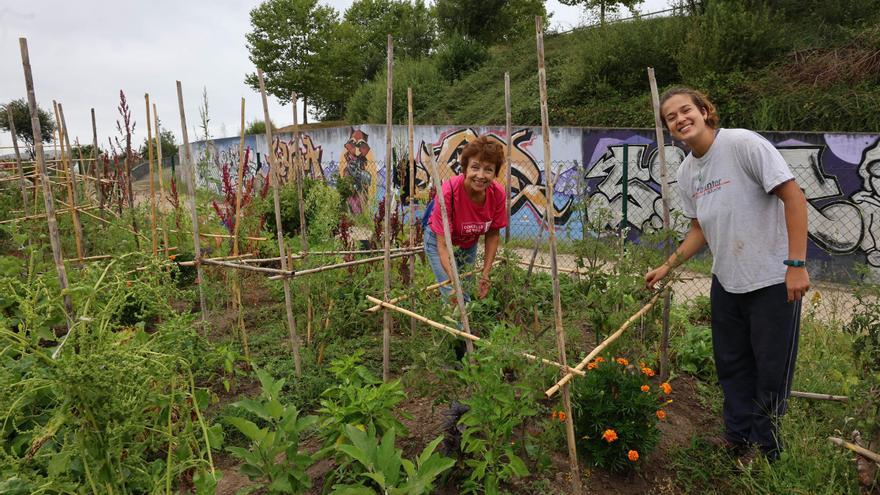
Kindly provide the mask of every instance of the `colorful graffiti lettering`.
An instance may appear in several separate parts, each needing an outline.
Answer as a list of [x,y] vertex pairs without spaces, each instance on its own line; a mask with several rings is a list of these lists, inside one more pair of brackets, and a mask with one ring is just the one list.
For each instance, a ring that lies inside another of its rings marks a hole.
[[367,208],[370,203],[371,199],[375,197],[378,180],[377,166],[368,140],[368,134],[360,130],[351,129],[348,140],[344,145],[345,151],[340,160],[339,167],[339,176],[352,178],[356,195],[348,201],[353,213],[357,214]]

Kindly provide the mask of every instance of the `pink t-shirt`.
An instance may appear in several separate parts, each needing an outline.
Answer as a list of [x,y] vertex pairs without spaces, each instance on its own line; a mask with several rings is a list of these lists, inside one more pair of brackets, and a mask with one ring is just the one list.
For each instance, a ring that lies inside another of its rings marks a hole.
[[[493,229],[499,229],[508,225],[505,208],[505,189],[494,180],[486,191],[486,198],[483,205],[478,205],[471,200],[465,189],[463,175],[458,175],[445,182],[442,188],[447,209],[449,221],[452,226],[452,245],[465,249],[469,248],[477,242],[480,236]],[[442,236],[444,232],[439,199],[434,204],[430,220],[430,228],[437,236]],[[453,190],[456,195],[453,201],[452,197]]]

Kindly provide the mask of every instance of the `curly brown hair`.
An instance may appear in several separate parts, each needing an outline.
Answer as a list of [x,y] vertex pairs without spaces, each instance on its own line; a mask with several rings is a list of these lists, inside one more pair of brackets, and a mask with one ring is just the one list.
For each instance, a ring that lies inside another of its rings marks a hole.
[[[714,129],[718,128],[720,121],[715,105],[709,99],[706,94],[686,86],[677,86],[665,91],[660,100],[660,108],[662,109],[664,103],[673,96],[678,95],[684,95],[689,96],[693,103],[697,108],[706,112],[707,116],[706,123],[710,128]],[[664,126],[668,129],[668,125],[665,119],[661,117]]]
[[505,162],[504,150],[503,145],[498,142],[491,140],[486,136],[481,136],[466,145],[460,158],[461,167],[463,172],[467,168],[471,159],[475,158],[481,162],[485,163],[487,162],[495,165],[495,175],[497,178]]

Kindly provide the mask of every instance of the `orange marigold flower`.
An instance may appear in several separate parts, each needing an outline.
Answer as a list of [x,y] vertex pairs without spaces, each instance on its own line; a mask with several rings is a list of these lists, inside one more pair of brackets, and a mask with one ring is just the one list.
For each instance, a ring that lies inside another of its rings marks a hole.
[[587,364],[587,369],[589,370],[594,369],[598,367],[598,364],[594,361],[592,361]]
[[661,420],[665,420],[666,416],[666,412],[663,410],[657,410],[656,413],[657,418]]
[[612,429],[607,429],[603,432],[602,437],[606,442],[611,443],[618,439],[618,437],[616,431]]
[[639,455],[638,451],[634,450],[629,450],[628,453],[628,459],[633,462],[635,462],[639,459]]
[[564,411],[560,411],[558,414],[558,417],[560,422],[564,422],[566,419],[566,415]]
[[552,419],[555,420],[557,418],[558,414],[558,412],[554,410],[552,413]]
[[654,371],[650,368],[648,367],[643,367],[641,371],[642,371],[642,373],[649,377],[653,377],[655,375]]
[[617,358],[616,361],[619,364],[623,366],[627,366],[629,363],[627,359],[623,358]]
[[642,385],[640,388],[642,392],[649,392],[650,388],[649,385],[645,384],[646,385]]
[[604,358],[600,356],[595,359],[595,362],[599,363],[604,362],[605,362],[605,360]]
[[664,393],[667,395],[671,393],[672,389],[671,385],[667,382],[663,382],[660,386]]

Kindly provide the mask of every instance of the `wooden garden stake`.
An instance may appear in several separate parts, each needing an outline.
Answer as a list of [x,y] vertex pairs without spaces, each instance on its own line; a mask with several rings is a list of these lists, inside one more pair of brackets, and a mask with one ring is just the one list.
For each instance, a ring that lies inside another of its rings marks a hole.
[[145,98],[147,129],[147,140],[146,144],[147,148],[149,175],[149,184],[151,216],[151,230],[152,252],[154,257],[158,255],[158,238],[157,223],[156,198],[154,184],[154,172],[153,149],[152,128],[150,124],[150,103],[149,94],[145,93]]
[[[157,156],[157,168],[159,187],[159,204],[158,213],[163,220],[163,226],[165,216],[162,214],[161,205],[165,195],[164,189],[163,178],[164,172],[163,167],[162,144],[158,117],[155,103],[152,104],[153,113],[154,131],[155,129]],[[161,227],[163,238],[163,243],[165,247],[165,256],[168,257],[168,252],[169,242],[167,230]]]
[[305,174],[301,157],[300,144],[300,133],[298,121],[298,116],[296,107],[297,95],[294,93],[291,98],[293,113],[294,137],[295,152],[294,155],[294,175],[296,182],[299,209],[300,227],[301,251],[307,254],[308,250],[308,243],[305,213],[305,206],[303,194],[303,182]]
[[[42,180],[44,202],[53,258],[59,280],[60,290],[64,293],[68,287],[68,281],[66,272],[63,262],[63,257],[54,205],[54,199],[46,168],[42,140],[34,139],[36,166]],[[19,42],[29,108],[31,116],[31,123],[33,136],[41,136],[40,124],[26,38],[20,38]],[[58,356],[72,329],[73,306],[69,295],[63,295],[65,310],[67,333],[52,355],[53,359]]]
[[68,199],[70,203],[71,214],[73,223],[76,249],[78,258],[82,258],[85,256],[82,237],[82,229],[77,209],[76,186],[75,175],[71,163],[71,150],[67,128],[66,121],[64,117],[62,105],[53,101],[56,109],[56,113],[59,117],[58,121],[60,124],[59,134],[61,138],[60,146],[62,159],[65,164],[67,175]]
[[29,205],[28,196],[26,188],[28,184],[25,178],[22,165],[20,151],[17,142],[16,131],[11,108],[7,107],[7,113],[9,124],[9,128],[12,139],[16,162],[17,173],[18,173],[20,180],[20,186],[24,215],[28,215]]
[[[239,256],[239,236],[241,216],[241,201],[244,176],[244,171],[247,165],[246,158],[247,153],[244,147],[245,133],[245,97],[241,98],[241,131],[239,145],[239,152],[240,156],[236,187],[235,220],[233,231],[233,257]],[[238,273],[233,273],[233,293],[237,316],[237,322],[242,341],[242,344],[246,360],[250,361],[249,347],[247,333],[244,324],[241,297],[241,281]]]
[[[542,17],[536,16],[536,32],[541,120],[544,155],[544,163],[546,182],[546,195],[545,216],[548,233],[548,241],[550,248],[551,272],[557,346],[560,364],[567,368],[565,333],[562,322],[562,312],[558,270],[557,263],[557,248],[555,230],[554,184],[550,146],[550,137],[543,36]],[[566,416],[565,420],[572,488],[575,494],[581,494],[581,484],[576,449],[576,444],[569,390],[568,385],[562,388],[563,406]]]
[[[661,179],[661,194],[663,209],[663,228],[667,236],[671,234],[667,167],[663,131],[660,112],[659,95],[653,67],[648,67],[648,77],[651,90],[654,119]],[[660,379],[663,381],[667,380],[669,375],[668,362],[669,324],[670,317],[671,293],[667,292],[664,301],[661,340],[660,373]],[[669,239],[664,240],[664,250],[667,257],[671,254],[672,247]]]
[[511,181],[512,177],[511,170],[512,163],[511,162],[513,142],[512,135],[512,118],[511,105],[510,82],[509,72],[505,72],[504,77],[505,105],[505,111],[506,123],[505,127],[507,142],[505,157],[506,164],[505,179],[505,205],[506,217],[508,220],[508,225],[505,229],[505,244],[509,241],[510,237],[511,206],[510,202],[511,190]]
[[[383,298],[386,302],[390,298],[391,282],[391,259],[390,255],[391,241],[391,231],[390,227],[392,200],[392,175],[393,171],[392,136],[393,56],[393,39],[390,33],[387,37],[386,99],[386,148],[385,181],[384,239],[384,291]],[[390,378],[390,340],[392,319],[390,311],[386,308],[383,312],[383,380],[387,382]]]
[[[441,213],[441,218],[444,231],[444,240],[446,244],[449,261],[452,273],[451,277],[455,291],[457,304],[460,312],[462,328],[466,334],[471,334],[467,312],[464,300],[463,291],[454,252],[454,247],[452,243],[449,216],[446,207],[445,198],[442,189],[442,185],[436,163],[432,154],[428,153],[426,157],[429,163],[432,180],[437,188],[437,193],[436,197]],[[466,350],[470,355],[474,350],[472,342],[469,338],[466,342]]]
[[192,153],[188,136],[182,91],[182,86],[180,81],[176,81],[180,117],[182,134],[182,142],[184,154],[182,162],[189,168],[189,172],[185,174],[188,188],[190,189],[189,202],[191,213],[194,253],[197,272],[197,282],[199,290],[199,295],[201,315],[201,320],[203,324],[207,323],[206,313],[207,309],[205,299],[203,284],[205,283],[204,270],[201,264],[202,253],[200,244],[198,215],[196,205],[196,186],[194,177],[195,171],[195,165],[192,160]]
[[[408,197],[409,203],[409,214],[410,218],[408,235],[410,248],[415,248],[415,234],[414,229],[416,221],[415,214],[415,205],[414,201],[415,197],[414,138],[413,102],[412,93],[412,88],[408,86],[407,91],[408,119],[408,151],[409,193]],[[415,271],[415,257],[409,258],[409,280],[413,282]],[[414,318],[410,318],[410,324],[411,336],[415,337],[416,321]]]
[[849,442],[837,437],[830,436],[826,438],[832,443],[852,451],[880,465],[880,454],[876,453],[858,445]]
[[[277,237],[281,267],[285,271],[289,270],[286,256],[280,210],[280,197],[278,189],[278,183],[279,177],[277,159],[274,149],[271,121],[269,117],[268,105],[262,71],[259,67],[257,71],[264,114],[266,140],[269,150],[267,157],[269,162],[274,201],[274,206]],[[284,277],[283,284],[287,319],[294,357],[295,371],[296,376],[301,376],[302,372],[300,353],[299,355],[300,342],[296,330],[296,325],[293,314],[289,280]]]
[[91,116],[93,135],[93,158],[95,159],[93,173],[94,177],[96,177],[95,186],[96,191],[99,202],[100,212],[101,217],[103,218],[105,201],[103,187],[103,169],[98,162],[99,157],[98,152],[98,144],[96,128],[96,121],[94,107],[91,110]]

